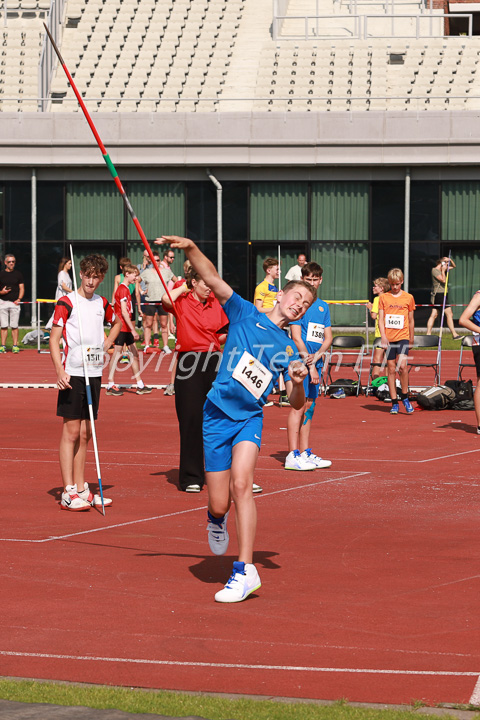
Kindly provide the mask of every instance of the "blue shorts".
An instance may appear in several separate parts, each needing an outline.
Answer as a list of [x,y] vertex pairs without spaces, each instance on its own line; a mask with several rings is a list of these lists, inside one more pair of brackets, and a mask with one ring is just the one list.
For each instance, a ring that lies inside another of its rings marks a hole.
[[386,360],[395,360],[397,356],[402,355],[408,355],[409,349],[409,340],[401,340],[388,345]]
[[203,435],[205,466],[205,472],[218,472],[230,469],[232,462],[232,447],[241,441],[252,441],[260,449],[263,423],[263,415],[255,415],[245,420],[239,421],[233,420],[207,398],[203,412]]
[[[315,400],[319,397],[320,383],[316,384],[312,383],[310,373],[308,373],[303,382],[304,386],[305,399]],[[317,364],[317,369],[321,380],[323,368],[323,363],[319,367]]]

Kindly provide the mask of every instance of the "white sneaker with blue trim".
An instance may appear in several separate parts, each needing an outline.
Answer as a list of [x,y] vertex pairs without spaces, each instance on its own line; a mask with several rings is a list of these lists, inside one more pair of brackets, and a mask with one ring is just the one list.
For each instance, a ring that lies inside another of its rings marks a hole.
[[327,468],[331,466],[332,462],[324,459],[316,455],[312,452],[311,448],[306,448],[301,454],[302,457],[309,462],[314,464],[316,468],[322,469]]
[[229,540],[229,536],[227,528],[227,521],[229,512],[227,512],[223,518],[213,519],[211,515],[209,515],[209,521],[207,526],[208,536],[208,540],[211,551],[216,555],[221,555],[225,554],[228,548]]
[[251,593],[257,590],[261,587],[261,582],[257,571],[254,565],[236,561],[233,564],[233,569],[232,574],[224,588],[215,594],[215,601],[223,603],[233,603],[242,601],[248,597]]

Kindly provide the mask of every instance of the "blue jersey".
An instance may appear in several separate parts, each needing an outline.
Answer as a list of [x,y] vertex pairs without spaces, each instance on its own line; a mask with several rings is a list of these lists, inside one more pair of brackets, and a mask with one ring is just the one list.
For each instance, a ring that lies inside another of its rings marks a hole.
[[[309,354],[314,354],[319,350],[324,341],[325,335],[325,328],[331,327],[331,322],[329,308],[326,302],[320,299],[316,299],[312,304],[305,314],[300,320],[292,322],[291,325],[299,325],[301,328],[301,336]],[[323,358],[320,358],[315,365],[319,369],[323,368]]]
[[281,373],[288,379],[287,368],[291,361],[299,358],[295,345],[290,339],[287,333],[272,322],[265,313],[260,313],[253,304],[243,299],[235,291],[223,307],[230,324],[219,371],[207,398],[233,420],[244,420],[253,414],[262,415],[262,409],[275,382]]

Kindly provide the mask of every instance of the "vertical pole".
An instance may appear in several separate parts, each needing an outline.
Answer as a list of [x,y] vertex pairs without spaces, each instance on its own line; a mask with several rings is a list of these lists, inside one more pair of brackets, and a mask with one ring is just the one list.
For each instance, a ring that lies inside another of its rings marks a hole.
[[32,327],[34,327],[38,308],[36,303],[37,293],[37,181],[35,169],[33,167],[31,178],[31,249],[32,253],[31,260],[31,306],[32,310],[31,321]]
[[405,201],[404,224],[404,288],[406,292],[409,292],[409,267],[410,245],[410,202],[411,180],[410,169],[408,166],[405,171]]
[[277,252],[278,258],[279,278],[278,277],[279,281],[278,287],[280,291],[282,288],[282,284],[281,263],[281,246],[282,245],[278,244]]
[[223,190],[222,186],[215,176],[212,175],[208,167],[206,171],[209,178],[216,188],[217,196],[217,266],[218,274],[223,278],[223,228],[222,205],[222,196]]

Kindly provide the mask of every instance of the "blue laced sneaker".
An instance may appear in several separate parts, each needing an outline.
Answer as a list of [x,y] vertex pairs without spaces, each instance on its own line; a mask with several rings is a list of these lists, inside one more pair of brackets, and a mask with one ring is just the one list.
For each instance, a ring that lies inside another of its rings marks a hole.
[[392,403],[392,408],[391,406],[390,414],[394,414],[394,415],[398,414],[399,410],[399,405],[396,401],[395,403]]
[[343,388],[339,388],[336,392],[331,395],[332,398],[337,399],[342,399],[346,397],[346,396],[345,392]]
[[408,414],[412,414],[414,411],[414,409],[409,399],[407,398],[406,398],[402,400],[402,402],[403,404],[407,413]]

